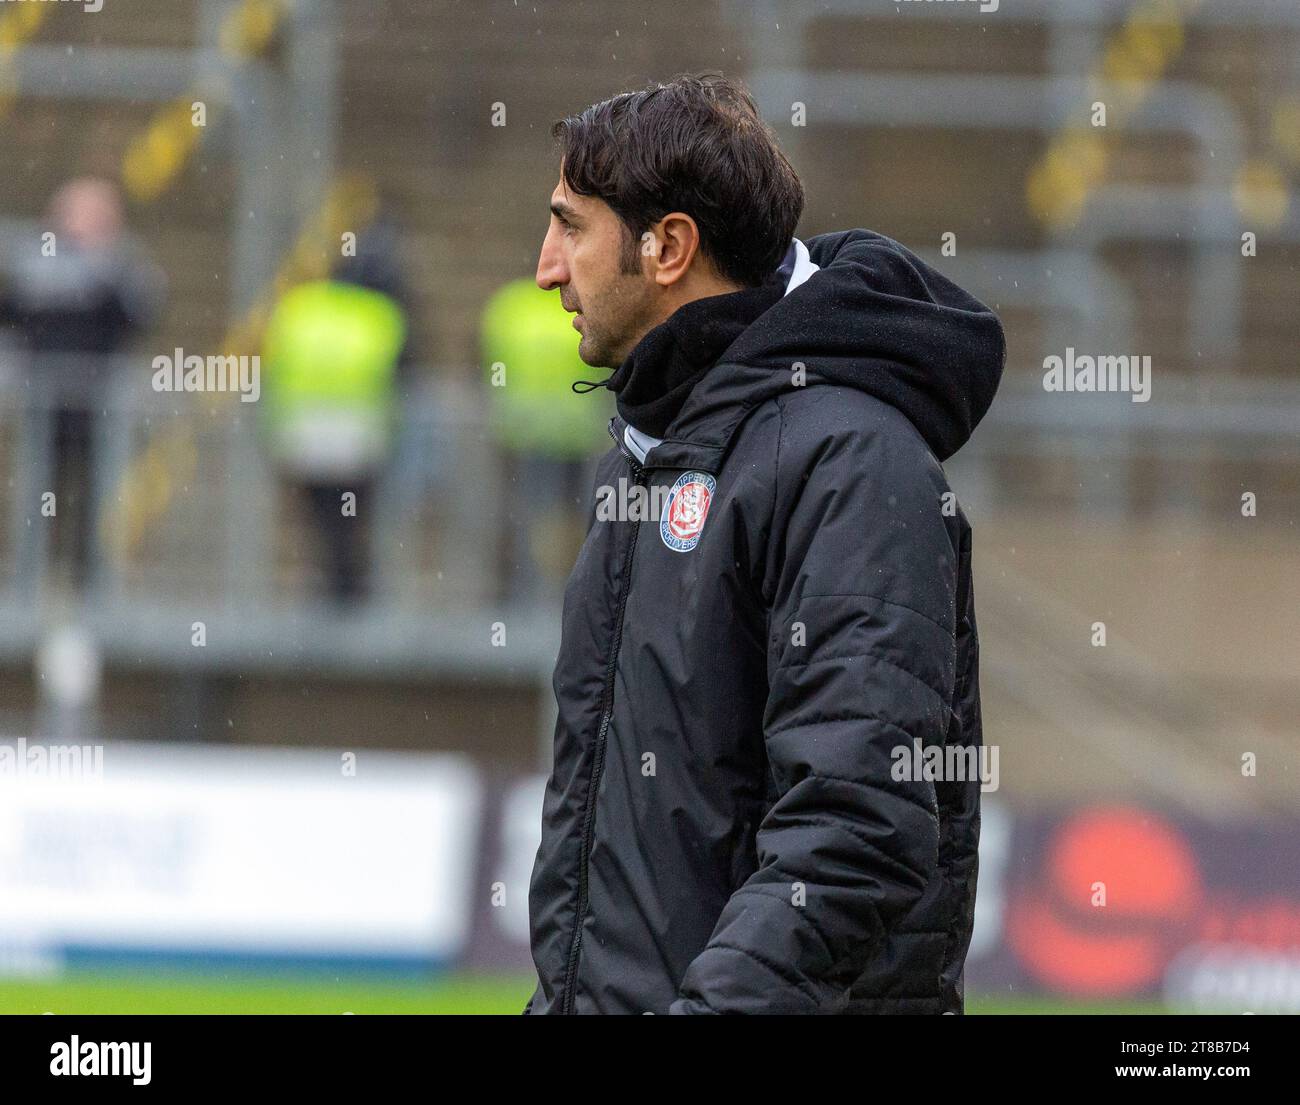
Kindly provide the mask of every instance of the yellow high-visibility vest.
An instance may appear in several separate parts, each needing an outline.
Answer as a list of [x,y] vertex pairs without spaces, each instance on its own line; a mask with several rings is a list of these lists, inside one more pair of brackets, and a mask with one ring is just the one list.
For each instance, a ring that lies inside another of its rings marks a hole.
[[572,316],[562,308],[558,291],[542,291],[531,278],[508,282],[493,295],[484,309],[481,327],[482,347],[494,430],[500,443],[511,450],[577,459],[609,445],[605,427],[612,409],[607,392],[583,395],[571,391],[573,381],[604,377],[606,370],[589,368],[578,356],[579,333],[572,327]]
[[326,280],[302,284],[288,291],[276,305],[265,334],[262,359],[264,420],[274,457],[284,466],[307,473],[344,473],[373,466],[388,453],[396,412],[395,373],[408,331],[403,310],[395,300],[380,292],[351,284]]

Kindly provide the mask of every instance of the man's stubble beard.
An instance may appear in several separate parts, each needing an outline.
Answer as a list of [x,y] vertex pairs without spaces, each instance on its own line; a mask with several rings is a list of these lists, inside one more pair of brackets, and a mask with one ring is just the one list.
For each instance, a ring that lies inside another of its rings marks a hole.
[[623,242],[617,275],[606,294],[600,298],[599,307],[626,307],[617,313],[625,318],[618,334],[605,333],[578,304],[584,327],[578,349],[579,358],[589,366],[614,370],[621,366],[627,356],[653,324],[647,317],[650,313],[646,301],[646,280],[637,240],[629,235]]
[[614,370],[619,368],[644,335],[655,325],[650,304],[644,300],[645,286],[638,282],[631,281],[604,297],[600,307],[619,306],[617,331],[611,334],[598,324],[583,310],[583,331],[578,350],[579,356],[587,365]]
[[598,333],[591,332],[589,319],[583,315],[585,332],[581,335],[578,351],[580,359],[586,364],[594,368],[616,369],[622,362]]

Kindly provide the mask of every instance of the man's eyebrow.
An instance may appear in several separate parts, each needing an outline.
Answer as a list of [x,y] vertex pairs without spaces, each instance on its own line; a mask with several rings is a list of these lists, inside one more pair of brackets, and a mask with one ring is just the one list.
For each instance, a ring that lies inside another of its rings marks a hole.
[[552,200],[550,204],[550,210],[554,215],[563,220],[570,221],[574,221],[579,217],[577,212],[572,206],[561,200]]

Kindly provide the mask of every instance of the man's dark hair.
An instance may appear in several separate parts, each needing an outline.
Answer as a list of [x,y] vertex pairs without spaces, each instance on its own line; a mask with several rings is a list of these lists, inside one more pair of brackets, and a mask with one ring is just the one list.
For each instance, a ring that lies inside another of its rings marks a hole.
[[803,210],[803,186],[743,83],[712,73],[680,76],[665,84],[654,83],[640,91],[619,94],[555,123],[551,133],[561,141],[563,181],[572,192],[604,200],[630,231],[622,257],[623,272],[638,273],[641,236],[660,218],[675,210],[693,217],[700,232],[700,250],[724,277],[749,288],[763,283],[782,262]]

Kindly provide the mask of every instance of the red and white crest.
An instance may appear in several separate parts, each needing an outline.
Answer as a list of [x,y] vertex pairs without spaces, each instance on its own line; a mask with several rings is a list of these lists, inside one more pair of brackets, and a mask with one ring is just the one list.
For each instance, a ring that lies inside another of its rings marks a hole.
[[665,545],[674,551],[688,552],[698,544],[716,485],[712,476],[699,471],[683,473],[673,485],[660,523],[661,537]]

